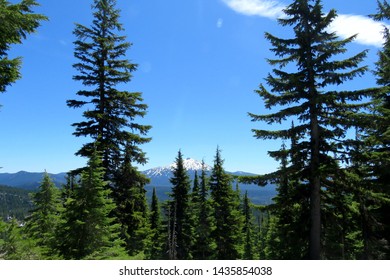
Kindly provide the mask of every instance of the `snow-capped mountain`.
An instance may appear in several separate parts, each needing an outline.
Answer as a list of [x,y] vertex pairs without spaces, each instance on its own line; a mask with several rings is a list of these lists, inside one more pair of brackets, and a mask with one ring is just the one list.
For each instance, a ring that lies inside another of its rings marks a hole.
[[[146,187],[147,193],[151,194],[154,187],[156,187],[157,194],[160,200],[165,200],[169,198],[168,194],[172,191],[171,190],[172,184],[170,183],[170,179],[173,175],[173,170],[176,166],[176,163],[174,163],[162,167],[158,167],[142,171],[151,181]],[[253,185],[240,184],[240,188],[243,195],[246,191],[254,204],[267,204],[271,203],[272,199],[276,194],[276,188],[274,185],[270,185],[267,187],[260,187]],[[200,176],[202,168],[202,163],[194,159],[188,158],[183,161],[185,169],[187,170],[191,180],[193,180],[195,175],[195,170]],[[247,176],[256,175],[251,173],[239,171],[235,172],[227,172],[227,173],[232,175],[239,176]],[[212,167],[208,165],[205,165],[206,172],[206,176],[210,176],[211,174]]]
[[[141,172],[151,179],[149,186],[171,186],[170,179],[173,175],[173,171],[176,166],[176,162],[174,162],[169,165],[153,168]],[[202,162],[191,158],[187,158],[183,160],[184,167],[187,171],[189,175],[191,180],[193,180],[195,176],[195,170],[200,176],[202,169]],[[229,174],[237,176],[251,176],[256,175],[251,173],[239,171],[233,172],[225,171]],[[206,176],[210,176],[211,174],[212,167],[206,164],[204,166],[206,172]]]
[[[183,162],[184,168],[189,171],[193,170],[194,171],[198,171],[202,170],[202,162],[189,158],[187,158],[183,160]],[[209,165],[205,164],[204,163],[204,167],[206,171],[210,171],[212,169]],[[168,166],[172,169],[176,168],[176,162],[175,162]]]
[[[141,172],[151,179],[151,181],[145,188],[149,199],[151,198],[153,188],[156,187],[158,198],[163,201],[167,199],[172,187],[170,180],[172,176],[172,170],[177,166],[173,163],[166,166],[153,168]],[[21,172],[9,174],[10,173],[0,173],[0,185],[7,185],[12,187],[16,187],[24,189],[33,190],[37,189],[41,182],[44,174],[43,172],[37,173],[21,171]],[[247,192],[253,203],[262,204],[269,204],[274,196],[276,195],[276,188],[273,184],[263,188],[253,185],[240,184],[240,186],[242,193]],[[194,179],[195,171],[197,171],[199,176],[201,174],[202,166],[202,162],[189,158],[183,160],[184,165],[192,181]],[[66,183],[66,173],[61,173],[57,174],[49,174],[57,186],[60,187]],[[249,175],[256,175],[245,172],[226,172],[229,174],[241,176]],[[208,165],[205,164],[206,176],[210,176],[212,168]]]
[[[176,162],[174,162],[169,165],[161,167],[154,168],[143,171],[144,174],[151,179],[150,185],[159,186],[165,186],[170,185],[169,179],[171,178],[173,174],[172,172],[176,166]],[[192,180],[194,176],[196,170],[200,176],[202,168],[202,162],[189,158],[183,160],[184,167],[188,172]],[[204,167],[206,172],[209,173],[212,169],[209,165],[205,164]]]

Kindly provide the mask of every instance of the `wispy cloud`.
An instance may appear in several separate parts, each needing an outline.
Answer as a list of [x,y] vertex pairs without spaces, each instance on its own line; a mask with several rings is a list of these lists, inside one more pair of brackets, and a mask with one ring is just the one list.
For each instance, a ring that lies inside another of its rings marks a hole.
[[278,18],[284,14],[282,10],[286,7],[278,1],[270,0],[222,0],[225,4],[235,11],[242,14],[250,16],[257,16],[266,17],[272,19]]
[[223,24],[223,19],[221,18],[220,17],[217,21],[217,25],[216,23],[217,28],[222,28]]
[[382,32],[384,27],[382,23],[373,20],[367,17],[358,15],[345,15],[341,14],[333,21],[330,27],[330,30],[337,33],[341,38],[346,38],[351,36],[357,34],[355,42],[365,45],[372,45],[377,47],[381,47],[383,45],[384,41]]
[[[359,15],[349,15],[339,14],[330,27],[330,31],[335,32],[341,38],[347,38],[353,35],[357,34],[355,42],[361,44],[370,46],[381,47],[384,42],[382,31],[383,31],[383,23],[377,22],[367,17]],[[281,2],[274,0],[220,0],[223,2],[230,8],[238,13],[249,16],[258,16],[273,19],[279,18],[284,15],[283,10],[286,6]],[[390,26],[386,27],[390,28]]]

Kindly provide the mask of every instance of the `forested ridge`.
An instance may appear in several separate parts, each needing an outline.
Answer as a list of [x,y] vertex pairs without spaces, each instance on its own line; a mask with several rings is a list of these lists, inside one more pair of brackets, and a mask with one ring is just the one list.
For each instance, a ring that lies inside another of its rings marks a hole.
[[[265,37],[274,56],[269,58],[269,73],[256,91],[269,114],[250,112],[248,121],[272,125],[269,130],[254,127],[252,132],[259,142],[280,139],[283,143],[279,150],[269,151],[269,155],[281,164],[273,173],[234,178],[225,171],[221,149],[217,147],[210,175],[206,175],[205,167],[191,180],[183,165],[183,151],[179,150],[170,183],[172,187],[167,201],[160,202],[154,189],[151,201],[147,200],[145,187],[150,180],[135,167],[148,161],[141,146],[153,140],[147,135],[151,127],[140,122],[149,107],[143,102],[142,93],[123,90],[122,85],[129,83],[138,66],[126,58],[131,45],[124,34],[115,0],[93,0],[93,20],[90,26],[76,23],[74,31],[75,81],[81,84],[75,98],[67,101],[69,109],[84,109],[81,121],[73,124],[75,136],[91,139],[75,153],[89,160],[85,167],[69,171],[65,187],[57,189],[49,176],[45,175],[37,192],[32,195],[32,209],[22,225],[17,216],[0,222],[0,258],[7,259],[248,259],[390,259],[390,98],[389,94],[390,72],[390,31],[383,28],[384,43],[373,70],[365,66],[366,49],[347,57],[348,46],[357,36],[341,39],[328,28],[338,13],[334,10],[324,14],[321,0],[293,0],[284,10],[286,17],[277,20],[280,25],[292,32],[292,38],[281,38],[266,32]],[[6,88],[20,78],[20,59],[9,60],[7,53],[13,44],[19,44],[47,18],[31,11],[36,1],[26,0],[14,5],[0,0],[0,13],[4,15],[4,23],[0,28],[0,92],[6,92]],[[247,193],[241,195],[237,181],[244,183],[254,183],[260,186],[275,184],[278,192],[271,205],[253,205]],[[356,79],[364,79],[368,71],[374,71],[377,87],[340,91],[338,87]],[[372,12],[372,18],[379,21],[390,19],[390,4],[385,0],[378,2],[378,10]]]
[[9,187],[0,185],[0,214],[3,220],[10,218],[15,218],[21,221],[27,216],[28,212],[32,209],[33,205],[32,200],[30,196],[30,191],[25,190],[12,187]]

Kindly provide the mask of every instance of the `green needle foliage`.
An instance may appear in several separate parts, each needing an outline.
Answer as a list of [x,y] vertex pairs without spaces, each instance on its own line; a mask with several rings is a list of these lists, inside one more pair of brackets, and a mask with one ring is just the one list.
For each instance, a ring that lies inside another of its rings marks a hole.
[[212,233],[212,236],[215,241],[216,245],[215,257],[220,260],[233,259],[237,259],[241,258],[241,250],[242,220],[242,216],[239,210],[239,202],[235,193],[232,188],[232,178],[224,171],[223,162],[219,148],[218,147],[216,154],[212,171],[209,183],[211,192],[212,204],[214,212],[215,227]]
[[135,123],[136,117],[144,117],[148,106],[142,103],[142,94],[138,92],[131,92],[119,89],[121,85],[131,82],[132,73],[138,67],[125,58],[127,50],[132,46],[126,40],[126,36],[116,34],[123,31],[122,25],[119,21],[119,11],[115,8],[116,0],[95,0],[93,6],[94,11],[92,25],[88,27],[77,23],[74,32],[76,37],[74,54],[78,62],[72,66],[79,72],[72,79],[81,82],[86,88],[77,92],[79,100],[68,100],[67,105],[72,108],[86,107],[83,116],[85,120],[74,124],[75,129],[74,136],[90,137],[93,141],[84,145],[76,154],[89,157],[94,148],[94,142],[99,139],[97,149],[102,152],[103,167],[105,168],[105,180],[112,180],[121,164],[126,148],[131,147],[131,160],[136,163],[145,164],[146,160],[145,153],[137,146],[151,141],[145,136],[151,126]]
[[41,258],[41,250],[36,244],[35,240],[29,237],[24,234],[23,229],[20,222],[13,218],[6,223],[0,221],[0,259],[15,260],[33,260]]
[[128,149],[123,162],[123,165],[116,176],[114,191],[112,195],[117,206],[115,210],[115,215],[120,223],[121,227],[121,238],[125,240],[127,252],[131,257],[145,252],[149,244],[150,232],[150,228],[146,195],[145,186],[150,180],[131,165],[131,149]]
[[254,259],[255,253],[254,238],[253,228],[254,230],[253,223],[253,217],[250,200],[248,196],[248,192],[246,190],[244,197],[242,208],[242,213],[244,218],[243,229],[244,248],[243,259],[250,260]]
[[124,241],[119,237],[120,229],[120,225],[116,223],[115,218],[110,218],[109,215],[115,208],[115,204],[110,197],[110,191],[106,187],[107,183],[103,180],[104,170],[102,166],[101,157],[97,151],[93,152],[86,169],[81,174],[80,185],[74,189],[71,197],[66,200],[63,221],[59,234],[60,246],[60,253],[66,259],[113,259],[127,257],[122,247]]
[[197,192],[197,194],[193,193],[193,203],[195,203],[192,208],[196,210],[195,213],[195,237],[193,253],[193,258],[202,260],[211,259],[215,259],[215,251],[216,245],[214,240],[212,237],[212,233],[214,230],[214,223],[215,225],[213,214],[212,203],[210,199],[210,192],[208,183],[208,179],[206,176],[205,164],[202,161],[202,170],[201,172],[199,186],[197,184],[198,179],[195,181],[194,179],[194,185],[193,192]]
[[0,80],[0,93],[5,92],[7,87],[17,80],[21,78],[20,70],[21,66],[21,58],[9,58],[8,53],[12,44],[21,44],[23,39],[26,39],[27,35],[35,32],[40,25],[40,22],[48,18],[40,14],[35,14],[32,10],[35,6],[39,6],[37,2],[32,0],[23,0],[16,4],[12,4],[5,0],[0,0]]
[[161,212],[158,198],[156,192],[156,188],[153,188],[151,207],[150,214],[151,241],[149,253],[149,259],[163,259],[163,246],[162,221]]
[[[279,38],[269,33],[265,34],[266,39],[270,41],[273,51],[277,58],[268,60],[269,64],[275,67],[265,80],[272,91],[267,90],[262,84],[257,92],[264,101],[267,109],[278,109],[274,113],[263,115],[250,114],[253,121],[260,121],[269,124],[282,124],[298,120],[298,125],[278,130],[269,130],[253,129],[256,138],[263,139],[296,139],[296,145],[287,152],[295,156],[296,164],[291,168],[301,183],[308,184],[310,207],[309,249],[307,257],[311,259],[321,259],[321,189],[333,188],[330,176],[339,176],[338,180],[342,180],[343,173],[339,171],[339,162],[347,160],[349,156],[346,150],[349,145],[348,130],[359,125],[358,120],[359,111],[368,108],[369,104],[364,99],[376,95],[378,89],[348,90],[336,90],[335,86],[340,87],[344,83],[362,75],[367,71],[367,67],[359,65],[366,56],[367,51],[363,51],[349,58],[341,59],[342,54],[347,51],[346,45],[354,40],[355,36],[340,40],[335,33],[329,32],[329,26],[337,15],[334,9],[325,15],[322,11],[323,7],[320,0],[296,0],[284,10],[286,17],[278,20],[279,24],[286,27],[292,27],[295,37],[288,39]],[[271,157],[278,158],[283,151],[270,152]]]
[[190,178],[184,166],[183,157],[180,150],[176,159],[176,165],[173,171],[173,176],[170,180],[172,187],[172,191],[171,195],[172,199],[169,203],[170,213],[169,222],[170,232],[172,233],[170,237],[169,244],[170,251],[175,252],[172,256],[180,260],[192,259],[193,231],[192,212],[191,214],[192,209],[190,197]]
[[50,258],[55,258],[57,253],[56,250],[56,234],[60,221],[60,217],[62,210],[62,206],[60,196],[60,192],[51,180],[48,174],[46,172],[37,193],[33,194],[34,207],[31,214],[27,219],[25,229],[30,237],[36,241],[37,246],[41,247],[43,254]]

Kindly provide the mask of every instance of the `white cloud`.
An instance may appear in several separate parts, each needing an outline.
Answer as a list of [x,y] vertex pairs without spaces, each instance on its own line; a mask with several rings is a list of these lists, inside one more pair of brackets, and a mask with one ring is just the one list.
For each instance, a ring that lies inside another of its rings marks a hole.
[[216,23],[217,28],[222,28],[223,24],[223,19],[221,18],[220,17],[217,21],[217,25]]
[[[381,47],[383,43],[383,23],[377,22],[367,17],[358,15],[349,15],[339,14],[330,27],[330,31],[334,32],[343,39],[347,38],[355,34],[358,34],[354,42],[364,45],[379,47]],[[230,8],[238,13],[249,16],[258,16],[273,19],[284,17],[283,9],[287,7],[282,2],[275,0],[221,0]]]
[[362,16],[358,15],[345,15],[341,14],[333,21],[330,27],[330,30],[337,33],[341,38],[347,38],[353,35],[357,34],[355,42],[365,45],[372,45],[377,47],[381,47],[383,43],[383,23],[377,22],[367,17]]
[[235,11],[242,14],[250,16],[257,16],[266,17],[272,19],[278,18],[284,14],[282,10],[286,7],[282,3],[272,0],[221,0],[228,6]]

